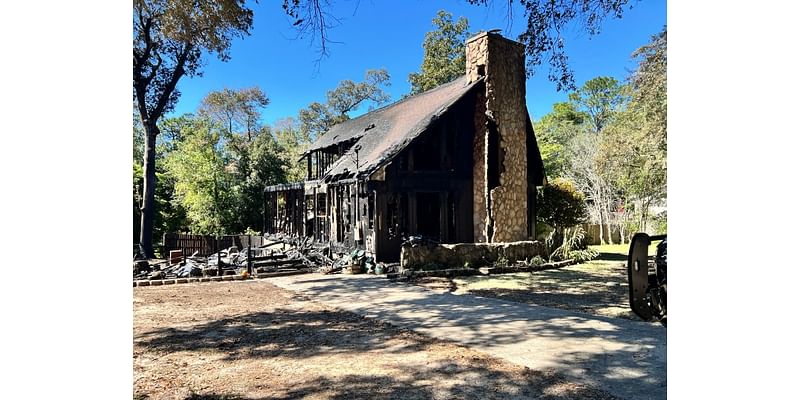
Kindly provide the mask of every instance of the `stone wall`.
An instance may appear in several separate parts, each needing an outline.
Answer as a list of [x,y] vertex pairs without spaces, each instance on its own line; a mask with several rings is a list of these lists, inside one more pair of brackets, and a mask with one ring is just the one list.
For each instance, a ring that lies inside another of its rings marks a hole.
[[400,272],[407,269],[420,269],[434,263],[438,268],[463,268],[467,266],[474,268],[488,266],[504,257],[509,263],[530,259],[538,255],[543,258],[547,256],[543,243],[536,241],[520,241],[505,243],[470,243],[427,245],[418,245],[413,247],[409,244],[404,244],[401,249]]
[[488,242],[487,234],[488,220],[487,204],[486,200],[488,195],[486,181],[486,150],[487,144],[485,108],[485,93],[479,91],[476,96],[476,110],[474,114],[475,133],[473,146],[473,228],[474,242]]
[[[467,75],[471,82],[485,76],[484,106],[478,105],[475,113],[485,115],[484,123],[476,128],[476,144],[483,143],[482,154],[478,154],[476,145],[474,178],[475,229],[475,241],[503,242],[527,239],[527,165],[526,142],[525,67],[524,46],[499,35],[485,32],[467,40]],[[488,159],[489,139],[492,134],[499,135],[499,185],[491,188],[487,185],[490,181]],[[496,132],[489,132],[492,125],[497,127]],[[478,210],[484,210],[482,215]]]

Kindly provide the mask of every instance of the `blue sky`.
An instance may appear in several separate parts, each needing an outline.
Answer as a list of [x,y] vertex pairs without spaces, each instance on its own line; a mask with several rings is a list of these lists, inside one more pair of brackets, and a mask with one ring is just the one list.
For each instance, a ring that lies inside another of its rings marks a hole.
[[[182,95],[172,115],[195,111],[201,100],[210,91],[225,88],[239,88],[258,85],[272,101],[263,111],[262,123],[273,124],[276,120],[297,115],[298,111],[314,101],[324,102],[326,92],[345,79],[360,81],[367,69],[386,68],[391,76],[391,85],[387,90],[394,102],[409,91],[408,74],[419,70],[423,55],[422,43],[427,32],[433,29],[431,22],[438,10],[444,9],[452,13],[455,19],[461,16],[468,17],[471,32],[500,28],[506,37],[514,39],[525,29],[524,14],[518,6],[514,10],[513,19],[509,21],[504,2],[496,0],[493,8],[471,5],[464,0],[428,1],[416,0],[396,1],[362,0],[336,1],[330,12],[340,19],[340,24],[329,31],[330,39],[337,42],[330,45],[330,56],[316,63],[320,53],[308,38],[299,38],[281,9],[280,2],[267,0],[252,6],[254,10],[254,25],[251,36],[235,40],[230,51],[231,60],[223,63],[215,57],[207,57],[202,77],[184,78],[178,83]],[[632,52],[645,43],[666,24],[666,1],[639,1],[619,19],[606,19],[599,35],[592,36],[574,29],[565,34],[566,47],[577,84],[597,76],[612,76],[622,80],[636,66],[629,57]],[[526,90],[528,109],[535,120],[550,111],[553,103],[566,100],[566,93],[557,92],[555,84],[547,80],[548,66],[542,65],[528,81]],[[363,107],[350,115],[356,116],[368,110]]]

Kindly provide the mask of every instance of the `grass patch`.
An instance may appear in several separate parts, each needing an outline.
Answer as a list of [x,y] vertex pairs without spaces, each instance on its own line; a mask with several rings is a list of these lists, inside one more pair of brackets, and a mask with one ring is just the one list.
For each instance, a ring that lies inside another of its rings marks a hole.
[[[599,260],[620,261],[627,261],[628,252],[630,248],[630,244],[612,244],[610,245],[592,245],[588,247],[595,250],[600,253]],[[657,249],[657,245],[661,241],[654,241],[648,248],[648,255],[655,256]]]

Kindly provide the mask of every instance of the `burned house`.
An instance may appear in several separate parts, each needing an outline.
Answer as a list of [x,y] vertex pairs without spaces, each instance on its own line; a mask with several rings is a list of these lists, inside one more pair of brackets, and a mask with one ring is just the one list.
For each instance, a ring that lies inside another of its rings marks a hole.
[[307,164],[307,179],[303,182],[266,187],[264,195],[264,232],[312,236],[315,240],[349,248],[361,248],[381,261],[399,260],[402,239],[411,236],[423,236],[442,243],[525,241],[535,235],[536,188],[544,183],[543,164],[525,103],[525,58],[523,45],[493,33],[483,32],[467,40],[466,75],[451,82],[336,125],[310,145],[301,160]]

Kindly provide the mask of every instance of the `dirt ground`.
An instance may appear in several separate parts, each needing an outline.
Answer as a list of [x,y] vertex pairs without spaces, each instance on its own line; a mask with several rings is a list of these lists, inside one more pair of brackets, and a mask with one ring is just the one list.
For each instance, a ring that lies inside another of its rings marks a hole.
[[614,398],[605,392],[570,382],[550,371],[533,371],[451,343],[430,339],[415,333],[319,304],[263,281],[217,282],[134,288],[134,346],[133,363],[135,399],[359,399],[444,399],[459,398],[492,399],[535,398],[603,399]]

